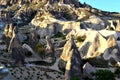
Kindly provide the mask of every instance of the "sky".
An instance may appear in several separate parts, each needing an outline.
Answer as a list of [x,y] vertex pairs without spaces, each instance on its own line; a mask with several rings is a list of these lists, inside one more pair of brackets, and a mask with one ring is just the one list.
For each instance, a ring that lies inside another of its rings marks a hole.
[[120,0],[78,0],[82,3],[84,3],[85,2],[95,8],[100,9],[105,11],[116,12],[120,12]]

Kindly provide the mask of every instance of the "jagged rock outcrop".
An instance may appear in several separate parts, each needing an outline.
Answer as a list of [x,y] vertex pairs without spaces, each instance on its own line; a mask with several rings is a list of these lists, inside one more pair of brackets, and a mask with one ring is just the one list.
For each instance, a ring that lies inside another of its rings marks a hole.
[[28,3],[37,3],[47,1],[49,1],[50,4],[54,4],[56,2],[64,3],[65,4],[72,4],[76,7],[77,7],[81,6],[81,2],[80,4],[78,0],[1,0],[0,3],[1,1],[2,5],[9,5],[17,3],[21,4]]
[[[91,59],[89,58],[93,59],[93,60],[90,60],[90,63],[92,63],[92,65],[96,65],[99,66],[97,65],[104,66],[109,64],[110,66],[111,64],[114,65],[118,62],[119,62],[119,54],[120,56],[119,52],[119,48],[117,43],[114,37],[115,36],[111,36],[108,38],[105,37],[98,32],[96,31],[88,31],[87,36],[87,37],[83,43],[79,48],[79,50],[83,59]],[[94,62],[94,61],[92,61],[95,60],[95,63]],[[102,63],[103,65],[100,64]]]
[[82,27],[87,29],[88,27],[88,29],[97,30],[101,30],[106,28],[106,26],[103,20],[98,17],[94,15],[95,16],[90,16],[87,20],[82,23],[81,24]]
[[80,54],[77,48],[73,38],[69,39],[71,40],[68,40],[64,47],[62,54],[60,58],[64,61],[66,62],[66,66],[65,70],[66,68],[65,75],[65,80],[71,80],[71,79],[76,77],[80,79],[81,80],[82,80],[82,70],[81,72],[82,68],[82,63]]
[[55,53],[54,46],[49,36],[46,36],[46,40],[47,44],[46,49],[46,54],[45,52],[46,57],[53,59],[55,58]]
[[3,38],[3,42],[4,40],[7,46],[8,50],[8,51],[14,47],[19,47],[20,45],[19,39],[16,32],[16,30],[17,32],[16,27],[12,26],[12,24],[7,25],[9,24],[7,24],[4,30],[2,40]]
[[51,14],[47,13],[46,13],[42,16],[43,20],[44,21],[40,21],[39,19],[40,17],[36,15],[36,16],[31,22],[32,24],[38,27],[39,25],[40,32],[39,30],[39,35],[40,33],[42,37],[43,36],[49,35],[50,36],[56,34],[58,32],[62,32],[66,34],[70,32],[70,31],[74,29],[75,30],[77,31],[80,30],[80,22],[70,21],[66,21],[58,20],[51,16]]
[[116,20],[108,20],[108,24],[109,23],[106,29],[111,30],[113,30],[120,31],[120,20],[118,19]]
[[38,36],[36,32],[34,31],[30,33],[29,38],[28,44],[30,45],[32,49],[35,49],[35,47],[37,44],[39,40],[37,37]]

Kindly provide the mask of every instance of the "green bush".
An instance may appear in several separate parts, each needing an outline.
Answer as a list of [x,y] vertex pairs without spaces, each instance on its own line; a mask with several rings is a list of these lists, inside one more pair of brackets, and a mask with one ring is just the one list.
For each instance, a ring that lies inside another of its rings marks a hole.
[[33,54],[29,51],[25,53],[26,58],[27,57],[31,57],[32,55]]
[[120,74],[120,68],[117,68],[114,73],[116,74]]
[[80,37],[82,36],[80,36],[76,38],[77,42],[83,42],[85,40],[86,36]]
[[108,70],[99,70],[94,73],[91,74],[94,76],[95,76],[95,80],[115,80],[115,74],[112,72]]
[[116,68],[114,74],[116,75],[120,75],[120,68]]
[[74,77],[70,80],[80,80],[78,77]]
[[54,36],[54,38],[58,38],[61,37],[62,39],[66,39],[66,37],[63,33],[59,32],[57,32]]
[[35,47],[35,49],[38,53],[41,58],[43,59],[45,54],[45,49],[43,44],[38,43]]

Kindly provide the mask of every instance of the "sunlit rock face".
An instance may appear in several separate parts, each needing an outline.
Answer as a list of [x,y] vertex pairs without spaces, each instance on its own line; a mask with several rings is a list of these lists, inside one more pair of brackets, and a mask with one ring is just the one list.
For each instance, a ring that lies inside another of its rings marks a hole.
[[105,45],[107,41],[106,40],[105,38],[96,31],[88,31],[86,34],[87,37],[86,38],[82,45],[79,47],[79,51],[83,54],[81,54],[83,58],[88,58],[95,57],[101,54],[102,53],[103,53],[107,46]]
[[65,80],[69,80],[75,77],[77,77],[81,80],[82,80],[82,70],[81,72],[82,66],[81,68],[82,64],[81,57],[79,52],[77,48],[73,38],[71,38],[71,39],[67,41],[65,45],[62,53],[61,58],[65,63],[66,61],[66,66],[65,70],[66,68],[65,75]]
[[111,30],[113,30],[120,31],[120,20],[118,19],[114,19],[116,20],[108,20],[109,25],[108,25],[106,29]]
[[48,36],[46,36],[47,47],[46,48],[46,57],[49,58],[54,59],[55,55],[55,51],[54,46],[50,37]]
[[[107,65],[105,66],[109,65],[113,65],[118,64],[116,63],[120,61],[119,58],[119,54],[120,56],[119,52],[119,48],[115,38],[113,37],[115,36],[110,36],[107,38],[100,34],[99,32],[95,31],[88,31],[86,35],[87,35],[87,37],[83,43],[79,48],[79,50],[83,59],[91,59],[90,61],[93,65],[97,65],[97,66],[101,65],[102,67],[101,63],[102,64],[104,65],[102,66]],[[94,60],[96,61],[93,61]]]
[[94,15],[92,16],[91,16],[80,25],[89,29],[96,30],[101,30],[106,28],[106,25],[104,21],[98,17]]

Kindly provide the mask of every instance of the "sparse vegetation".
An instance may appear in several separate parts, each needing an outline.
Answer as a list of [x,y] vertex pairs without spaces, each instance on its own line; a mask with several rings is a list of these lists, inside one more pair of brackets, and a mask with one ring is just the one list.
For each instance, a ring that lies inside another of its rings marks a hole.
[[116,68],[114,73],[116,76],[116,77],[120,78],[120,68]]
[[86,36],[80,37],[82,36],[80,36],[76,38],[77,42],[83,42],[85,40]]
[[95,80],[115,80],[115,74],[112,72],[108,70],[98,70],[94,73],[91,74],[94,76],[95,76]]
[[32,55],[33,54],[29,51],[25,53],[26,58],[27,57],[31,57]]
[[70,80],[81,80],[77,77],[75,77]]
[[45,54],[45,49],[43,44],[38,43],[35,47],[35,49],[38,53],[41,58],[43,59]]
[[57,32],[54,36],[54,38],[58,38],[61,37],[63,39],[67,38],[66,37],[63,33],[59,32]]

